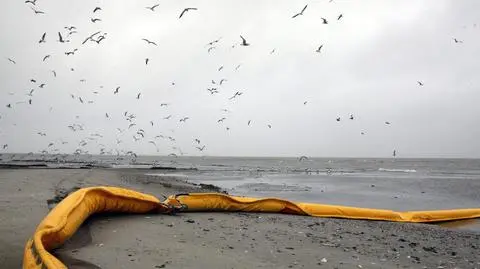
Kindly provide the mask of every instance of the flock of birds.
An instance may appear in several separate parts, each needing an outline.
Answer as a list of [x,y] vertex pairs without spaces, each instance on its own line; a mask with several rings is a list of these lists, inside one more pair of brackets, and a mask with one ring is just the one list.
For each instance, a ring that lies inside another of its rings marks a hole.
[[[122,150],[120,145],[124,142],[119,137],[128,131],[134,134],[130,137],[135,141],[145,141],[155,147],[157,152],[159,152],[158,139],[162,139],[170,142],[175,143],[176,139],[173,135],[159,134],[151,137],[153,139],[147,139],[147,133],[144,128],[137,127],[136,114],[125,111],[123,115],[126,125],[117,128],[118,136],[116,140],[117,148],[108,149],[106,145],[98,142],[99,153],[113,155],[130,155],[136,158],[136,153],[133,151]],[[79,34],[76,26],[68,25],[53,35],[56,36],[55,42],[66,44],[70,44],[74,43],[74,36]],[[27,93],[28,100],[24,101],[20,101],[15,104],[10,103],[4,105],[9,109],[13,109],[16,104],[24,104],[33,105],[36,91],[47,86],[45,82],[38,82],[35,78],[29,81],[36,86]],[[91,133],[85,137],[78,143],[77,148],[73,154],[91,154],[85,147],[92,141],[97,141],[104,136],[98,133]],[[88,43],[93,43],[99,45],[108,38],[107,33],[102,31],[96,31],[81,39],[80,45],[84,45]],[[45,149],[41,150],[40,153],[45,154],[59,154],[61,148],[55,147],[59,144],[64,145],[70,142],[62,140],[58,140],[53,142],[49,142]],[[219,80],[211,80],[211,86],[206,89],[211,95],[218,94],[222,85],[229,80],[223,78]],[[92,8],[90,21],[94,24],[102,21],[101,15],[102,11],[102,7],[96,6]],[[28,0],[24,2],[33,11],[35,15],[46,16],[47,13],[39,9],[37,2],[39,0]],[[198,138],[193,137],[192,142],[195,149],[202,153],[206,148],[206,145]],[[73,132],[79,132],[84,131],[88,128],[83,124],[76,122],[67,126]],[[232,49],[237,45],[247,47],[251,45],[250,41],[242,35],[239,35],[239,42],[232,45]],[[53,41],[48,33],[43,32],[37,42],[41,45]],[[221,37],[206,44],[207,52],[211,53],[221,41]],[[186,7],[179,14],[178,19],[181,19],[189,14],[198,10],[196,7]],[[70,94],[71,98],[81,103],[93,103],[94,101],[85,99],[80,96]],[[290,19],[296,19],[304,14],[308,8],[306,4],[301,10],[293,15]],[[175,156],[184,152],[176,145],[172,143],[171,148],[175,153],[170,153],[170,155]],[[75,48],[64,52],[65,56],[71,57],[75,56],[79,49]],[[157,42],[151,40],[147,38],[140,39],[148,46],[158,46]],[[241,97],[245,93],[241,91],[237,91],[227,99],[233,100]],[[112,91],[113,96],[121,93],[122,87],[117,85]],[[183,116],[178,119],[179,124],[185,123],[191,118],[187,116]],[[148,11],[155,12],[159,4],[145,7]],[[322,53],[323,44],[319,44],[314,53]],[[52,56],[51,54],[43,55],[42,62],[48,61]],[[321,17],[321,23],[326,25],[331,23],[328,19]],[[223,116],[217,120],[217,124],[221,124],[228,118]],[[12,57],[5,58],[12,64],[17,64],[17,61]],[[335,19],[338,22],[344,18],[344,14],[338,14]],[[164,120],[171,120],[175,116],[170,114],[162,118]],[[36,134],[45,138],[48,134],[43,131],[40,131]],[[345,119],[352,121],[356,119],[355,115],[351,114]],[[8,150],[8,144],[2,144],[0,148],[4,150]],[[138,100],[142,98],[142,92],[137,92],[136,99]],[[161,103],[159,107],[167,107],[171,105],[170,103]],[[54,79],[58,73],[54,70],[50,70]],[[109,119],[112,115],[105,111],[104,117]],[[454,43],[462,43],[464,41],[454,38]],[[417,81],[418,86],[423,87],[425,82]],[[335,122],[341,122],[343,117],[337,117]],[[150,58],[145,58],[145,65],[149,64]],[[248,126],[252,125],[252,120],[248,120],[246,124]],[[265,127],[272,128],[272,124],[268,123]],[[390,121],[385,121],[384,125],[390,125]],[[242,66],[239,64],[235,68],[236,71]],[[222,70],[225,66],[219,66],[218,71]],[[92,92],[95,94],[100,94],[100,90]],[[275,49],[271,49],[270,54],[275,53]],[[302,105],[307,105],[309,101],[304,101]],[[154,126],[154,121],[150,121],[150,126]],[[393,150],[393,156],[396,157],[396,150]],[[175,81],[170,84],[175,87]],[[363,130],[360,134],[364,135],[366,134]],[[71,73],[76,70],[70,68]],[[87,80],[83,79],[79,81],[84,82]],[[99,86],[102,91],[104,86]],[[229,112],[226,108],[223,112]],[[224,129],[230,130],[228,126]],[[76,115],[76,120],[80,117]]]

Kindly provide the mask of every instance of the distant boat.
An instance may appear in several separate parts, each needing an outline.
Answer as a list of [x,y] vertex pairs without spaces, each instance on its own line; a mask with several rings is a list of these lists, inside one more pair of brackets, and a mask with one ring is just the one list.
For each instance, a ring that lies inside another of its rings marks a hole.
[[396,150],[393,150],[393,157],[396,157]]

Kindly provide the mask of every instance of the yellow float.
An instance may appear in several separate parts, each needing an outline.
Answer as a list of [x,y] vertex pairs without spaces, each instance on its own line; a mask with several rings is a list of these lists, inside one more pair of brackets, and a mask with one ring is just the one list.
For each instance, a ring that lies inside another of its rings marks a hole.
[[52,210],[38,226],[33,236],[26,244],[24,254],[23,269],[62,269],[67,267],[49,252],[63,244],[67,239],[71,237],[84,221],[93,213],[109,212],[142,213],[156,212],[161,213],[171,213],[176,211],[197,212],[211,212],[215,211],[279,213],[305,215],[315,217],[326,217],[388,221],[425,223],[477,218],[480,218],[480,208],[426,211],[394,212],[396,211],[307,203],[297,203],[275,198],[256,198],[232,196],[216,193],[196,193],[173,195],[169,197],[163,202],[153,196],[126,189],[113,187],[92,187],[78,190],[67,197]]

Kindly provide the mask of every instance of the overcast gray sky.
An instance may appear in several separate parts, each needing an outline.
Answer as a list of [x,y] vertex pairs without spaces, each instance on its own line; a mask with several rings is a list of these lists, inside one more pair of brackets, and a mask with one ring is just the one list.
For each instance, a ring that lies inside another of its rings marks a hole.
[[[72,152],[78,148],[96,154],[100,150],[165,155],[172,153],[190,155],[264,156],[389,157],[395,148],[401,157],[480,157],[480,60],[480,1],[413,0],[409,1],[256,1],[252,0],[176,1],[37,0],[36,7],[17,0],[4,0],[2,4],[0,56],[0,152]],[[108,34],[99,44],[91,41],[81,44],[85,38],[96,31]],[[69,36],[64,26],[76,26],[78,33]],[[136,116],[130,129],[124,111]],[[67,125],[82,125],[84,130],[71,131]],[[185,7],[198,7],[177,19]],[[58,31],[71,42],[58,43]],[[303,16],[291,18],[308,3]],[[220,38],[209,53],[207,43]],[[153,13],[144,7],[160,3]],[[243,35],[251,46],[239,46]],[[217,88],[218,94],[211,95],[207,88]],[[146,44],[142,38],[156,42],[158,46]],[[35,15],[31,7],[46,13]],[[38,42],[46,31],[46,43]],[[175,141],[162,138],[156,135],[171,136]],[[75,56],[64,54],[76,48]],[[229,101],[237,91],[244,93]],[[145,138],[136,132],[143,128]],[[97,5],[103,10],[92,13]],[[190,117],[186,122],[178,121],[184,117]],[[94,24],[90,18],[101,18]],[[41,61],[45,55],[52,55],[45,61]],[[323,44],[320,54],[315,50]],[[205,145],[204,152],[196,149]],[[220,86],[220,79],[228,80]],[[119,94],[113,93],[119,85]],[[84,139],[86,146],[78,145]],[[329,21],[323,25],[322,17]],[[216,122],[225,116],[223,123]],[[32,96],[26,95],[34,88]],[[141,140],[134,141],[134,134]]]

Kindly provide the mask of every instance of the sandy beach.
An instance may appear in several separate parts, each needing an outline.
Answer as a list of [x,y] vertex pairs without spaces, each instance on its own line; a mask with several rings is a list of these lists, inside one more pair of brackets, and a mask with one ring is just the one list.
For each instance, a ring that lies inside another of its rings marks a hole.
[[[176,215],[101,215],[90,218],[74,236],[60,249],[54,253],[71,268],[294,268],[480,268],[479,252],[480,246],[480,232],[455,229],[454,224],[444,226],[316,218],[274,214],[214,213],[183,213]],[[101,185],[121,186],[152,194],[158,197],[181,192],[213,191],[172,177],[146,176],[146,170],[130,169],[0,169],[0,211],[2,217],[0,221],[0,263],[3,268],[21,268],[24,243],[33,233],[36,226],[49,211],[49,206],[73,188]]]

